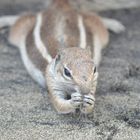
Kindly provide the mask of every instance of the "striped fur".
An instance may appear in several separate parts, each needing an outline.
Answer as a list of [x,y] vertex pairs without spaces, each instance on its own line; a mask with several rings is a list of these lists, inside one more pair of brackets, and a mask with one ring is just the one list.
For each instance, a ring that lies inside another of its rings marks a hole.
[[[95,66],[99,66],[101,58],[101,52],[104,46],[106,46],[109,40],[109,36],[106,27],[112,30],[114,29],[112,24],[116,23],[114,26],[118,28],[113,31],[120,32],[124,27],[115,20],[108,19],[104,18],[102,19],[95,14],[89,14],[78,12],[69,5],[68,0],[53,0],[52,5],[45,11],[40,12],[36,14],[30,14],[19,16],[9,17],[12,21],[11,26],[9,41],[18,47],[20,51],[23,62],[28,72],[36,82],[37,82],[43,87],[47,86],[50,94],[51,101],[58,112],[65,113],[74,112],[75,108],[79,108],[82,113],[91,113],[93,109],[94,105],[95,98],[94,97],[96,89],[98,73]],[[2,27],[4,22],[8,25],[7,21],[10,19],[4,18],[1,19],[6,21],[1,21],[0,27]],[[66,94],[70,94],[71,99],[67,100],[66,98]],[[66,78],[66,73],[71,77],[73,78]],[[65,71],[67,69],[71,72],[69,73]]]
[[81,48],[85,49],[86,47],[86,34],[85,27],[83,23],[83,17],[82,16],[78,16],[78,24],[80,36],[80,45],[79,43],[80,48]]
[[39,13],[37,16],[35,29],[34,30],[34,34],[35,46],[36,46],[38,50],[41,54],[47,61],[47,62],[51,62],[52,60],[52,58],[48,52],[47,47],[46,48],[42,41],[40,34],[40,30],[42,25],[42,15]]
[[28,72],[34,80],[38,82],[39,85],[45,88],[46,87],[46,83],[45,78],[42,72],[43,71],[41,71],[33,64],[28,55],[27,50],[25,45],[25,41],[24,41],[20,43],[21,47],[20,45],[21,49],[20,50],[21,57],[26,68]]

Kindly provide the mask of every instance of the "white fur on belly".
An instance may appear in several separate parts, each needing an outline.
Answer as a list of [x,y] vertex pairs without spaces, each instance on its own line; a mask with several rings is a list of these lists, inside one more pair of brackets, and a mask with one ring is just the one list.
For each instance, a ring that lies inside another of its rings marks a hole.
[[23,62],[28,72],[34,80],[38,83],[40,83],[38,84],[45,88],[46,87],[46,83],[45,78],[43,75],[43,74],[40,70],[36,68],[29,58],[26,50],[25,42],[22,42],[19,48],[20,48],[20,51]]

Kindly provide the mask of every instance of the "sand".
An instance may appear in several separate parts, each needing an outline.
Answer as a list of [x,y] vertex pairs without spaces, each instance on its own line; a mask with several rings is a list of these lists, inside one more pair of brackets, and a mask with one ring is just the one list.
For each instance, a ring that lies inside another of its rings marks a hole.
[[[118,35],[111,33],[111,40],[109,45],[103,52],[102,62],[99,70],[100,76],[96,96],[95,109],[92,115],[87,117],[80,117],[77,115],[59,115],[50,104],[46,91],[38,86],[30,77],[23,66],[18,50],[7,43],[6,39],[7,33],[1,33],[0,36],[0,140],[70,140],[74,139],[79,140],[136,140],[140,139],[140,9],[130,9],[132,10],[109,11],[100,14],[108,17],[112,17],[121,21],[126,27],[126,31]],[[19,13],[30,8],[22,7],[14,8],[1,7],[1,11],[0,15]]]

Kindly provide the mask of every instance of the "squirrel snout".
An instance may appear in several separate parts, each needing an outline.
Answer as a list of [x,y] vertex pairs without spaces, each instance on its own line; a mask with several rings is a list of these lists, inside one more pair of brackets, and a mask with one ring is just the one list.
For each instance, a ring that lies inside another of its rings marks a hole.
[[81,94],[86,95],[90,93],[90,89],[86,87],[82,87],[80,88],[81,90]]
[[75,90],[83,95],[86,95],[90,93],[90,89],[89,88],[82,85],[83,86],[75,86]]

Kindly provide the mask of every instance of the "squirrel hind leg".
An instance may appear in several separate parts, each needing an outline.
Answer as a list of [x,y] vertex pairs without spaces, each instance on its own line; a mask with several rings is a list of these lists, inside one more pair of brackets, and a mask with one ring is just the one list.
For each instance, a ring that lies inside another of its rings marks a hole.
[[106,28],[111,31],[117,34],[118,34],[125,31],[125,27],[122,23],[115,19],[110,18],[106,18],[102,17],[101,19]]
[[34,15],[29,13],[30,14],[23,15],[19,17],[13,25],[12,27],[11,25],[9,36],[9,42],[14,45],[17,46],[25,39],[30,31],[31,31],[35,24],[35,17]]

